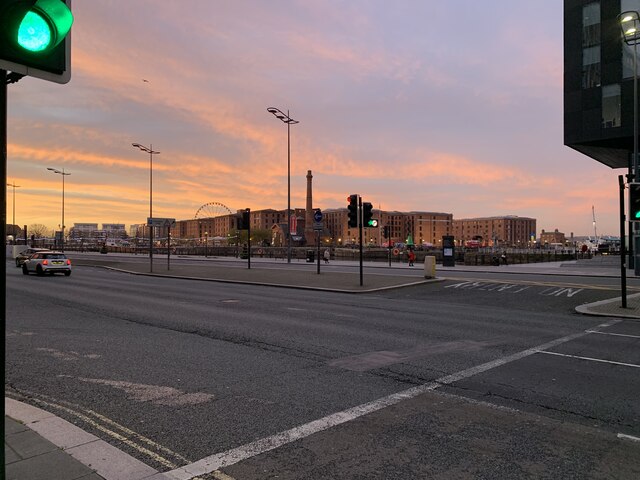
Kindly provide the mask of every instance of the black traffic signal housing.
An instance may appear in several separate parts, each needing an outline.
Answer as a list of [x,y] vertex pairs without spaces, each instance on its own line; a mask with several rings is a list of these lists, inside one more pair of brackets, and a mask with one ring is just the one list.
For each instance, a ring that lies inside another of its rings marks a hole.
[[238,230],[249,230],[250,228],[250,208],[247,208],[243,210],[242,209],[241,216],[238,220],[239,225],[238,226]]
[[358,227],[358,194],[351,194],[347,199],[349,203],[347,209],[348,207],[348,227],[353,228]]
[[74,19],[71,10],[71,0],[1,0],[0,5],[0,68],[15,73],[34,77],[57,83],[67,83],[71,77],[70,62],[71,42],[69,34]]
[[390,227],[389,225],[385,225],[383,228],[383,236],[386,240],[387,239],[390,237]]
[[629,204],[630,208],[629,221],[640,221],[640,183],[629,183]]
[[362,202],[363,216],[363,226],[369,228],[374,228],[378,226],[378,222],[372,218],[373,212],[373,205],[369,202]]

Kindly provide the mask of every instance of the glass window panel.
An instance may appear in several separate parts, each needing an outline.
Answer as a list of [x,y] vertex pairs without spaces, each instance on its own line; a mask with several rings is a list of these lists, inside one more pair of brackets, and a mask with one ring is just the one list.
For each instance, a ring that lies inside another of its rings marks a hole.
[[600,62],[600,49],[599,45],[594,47],[583,48],[583,66],[594,64]]
[[588,4],[583,7],[583,26],[585,27],[601,23],[600,22],[600,2],[593,2]]
[[583,47],[597,45],[601,43],[600,38],[601,27],[600,23],[595,25],[585,26],[583,29]]
[[605,128],[621,127],[621,91],[620,84],[609,85],[603,86],[602,91],[602,127]]
[[600,49],[600,46],[583,48],[582,88],[591,88],[600,86],[601,80]]

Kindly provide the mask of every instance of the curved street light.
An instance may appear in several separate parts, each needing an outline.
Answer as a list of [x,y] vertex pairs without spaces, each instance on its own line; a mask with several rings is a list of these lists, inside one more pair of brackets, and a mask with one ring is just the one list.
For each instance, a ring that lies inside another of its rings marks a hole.
[[64,167],[62,170],[54,169],[56,168],[47,167],[47,170],[51,171],[56,174],[62,175],[62,208],[61,237],[61,252],[64,252],[65,225],[65,218],[64,220],[65,212],[65,176],[71,175],[71,173],[65,172]]
[[290,167],[290,125],[298,124],[299,121],[292,119],[289,114],[288,110],[286,114],[277,108],[275,107],[268,107],[267,111],[283,122],[287,124],[287,147],[288,151],[287,172],[287,197],[288,201],[287,208],[287,230],[288,228],[287,237],[287,262],[291,264],[291,204]]
[[152,274],[153,270],[153,224],[149,224],[149,222],[153,222],[152,207],[152,201],[153,183],[152,179],[153,157],[154,154],[160,154],[160,151],[154,151],[151,144],[147,147],[138,143],[132,143],[132,146],[144,152],[149,153],[150,157],[149,194],[149,218],[148,223],[149,233],[149,249],[150,271]]

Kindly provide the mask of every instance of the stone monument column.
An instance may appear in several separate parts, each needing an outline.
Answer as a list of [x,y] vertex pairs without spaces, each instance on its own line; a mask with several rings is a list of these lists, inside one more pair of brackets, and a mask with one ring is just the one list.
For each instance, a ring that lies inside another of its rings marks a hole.
[[313,218],[312,195],[312,171],[308,169],[307,177],[307,195],[306,199],[305,220],[305,237],[307,244],[313,245],[315,241],[315,236],[313,228],[313,224],[314,222]]

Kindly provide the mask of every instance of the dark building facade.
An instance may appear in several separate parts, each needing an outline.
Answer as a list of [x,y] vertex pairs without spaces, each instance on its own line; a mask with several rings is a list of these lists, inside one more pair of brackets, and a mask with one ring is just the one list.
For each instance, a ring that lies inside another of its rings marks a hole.
[[612,168],[628,168],[633,150],[634,100],[633,83],[633,65],[634,47],[624,44],[618,16],[624,11],[640,11],[640,0],[565,0],[564,5],[564,144]]

